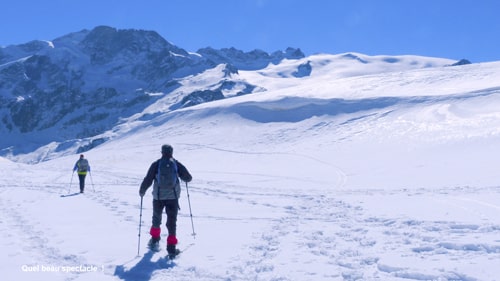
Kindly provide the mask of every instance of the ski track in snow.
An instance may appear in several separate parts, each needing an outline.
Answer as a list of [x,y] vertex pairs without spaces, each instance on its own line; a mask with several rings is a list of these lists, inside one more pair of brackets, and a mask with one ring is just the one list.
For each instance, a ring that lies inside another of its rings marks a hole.
[[[494,262],[500,260],[500,226],[490,222],[491,214],[482,213],[471,206],[478,205],[490,209],[498,216],[500,206],[466,197],[467,193],[500,192],[494,189],[483,189],[459,190],[455,189],[431,190],[351,190],[341,189],[345,174],[337,170],[339,189],[328,193],[312,190],[276,188],[271,189],[246,186],[229,181],[198,181],[190,186],[191,196],[210,202],[228,202],[250,212],[213,213],[209,210],[199,210],[195,215],[195,221],[203,226],[218,221],[238,227],[238,223],[259,221],[261,228],[252,230],[250,243],[239,245],[228,259],[226,268],[216,269],[190,262],[202,242],[195,241],[192,247],[186,251],[177,261],[169,262],[161,255],[149,253],[142,248],[140,257],[106,259],[101,272],[95,274],[109,280],[344,280],[453,280],[470,281],[479,279],[461,272],[462,260],[477,262],[479,267],[482,261]],[[117,221],[127,225],[128,229],[137,229],[139,204],[137,193],[139,178],[130,176],[122,186],[87,183],[85,195],[76,195],[77,186],[75,182],[70,191],[63,184],[35,186],[26,182],[6,184],[1,188],[0,208],[2,221],[0,230],[8,236],[22,237],[19,245],[34,263],[63,266],[94,263],[84,249],[77,252],[65,251],[62,244],[65,237],[38,221],[41,215],[23,211],[21,206],[32,205],[28,210],[36,210],[40,199],[79,200],[94,208],[103,210],[104,220],[111,224]],[[419,196],[432,197],[433,194],[443,194],[455,200],[442,201],[435,199],[435,203],[462,209],[478,218],[477,223],[459,223],[452,221],[419,220],[408,217],[376,216],[365,210],[363,203],[356,200],[357,196],[415,196],[417,201]],[[144,207],[142,242],[144,247],[148,238],[150,202],[149,197]],[[59,280],[73,280],[84,279],[86,272],[61,275]],[[16,187],[31,191],[31,195],[21,198],[10,195]],[[199,258],[215,261],[219,258],[216,250]],[[255,173],[250,175],[265,181],[270,175]],[[291,180],[300,185],[302,180],[283,176],[281,180]],[[411,264],[413,260],[425,261],[425,267]],[[443,255],[448,256],[450,264],[440,264]],[[394,259],[383,258],[381,253],[393,253]],[[178,220],[188,221],[188,216],[183,211]],[[113,176],[98,178],[113,183]],[[199,232],[211,232],[202,228]]]
[[[251,280],[258,280],[264,274],[266,280],[294,280],[285,274],[278,278],[273,275],[274,268],[271,261],[281,251],[280,242],[289,239],[296,242],[296,268],[304,268],[305,278],[356,280],[370,280],[380,278],[385,279],[383,272],[393,277],[417,280],[476,280],[457,271],[447,271],[439,268],[429,273],[410,268],[404,268],[382,262],[377,255],[378,250],[400,252],[403,258],[431,259],[435,256],[446,254],[457,260],[464,256],[477,256],[490,255],[492,259],[500,259],[500,246],[476,242],[475,238],[488,233],[495,235],[500,233],[499,226],[464,225],[444,222],[427,222],[396,218],[383,218],[369,217],[360,206],[354,206],[340,200],[318,196],[306,198],[297,196],[303,204],[296,204],[301,207],[288,207],[289,216],[277,221],[270,232],[261,236],[262,242],[251,247],[254,252],[252,259],[235,270]],[[331,276],[314,276],[314,271],[308,272],[309,263],[316,263],[323,260],[323,266],[332,268]],[[314,227],[318,221],[331,225],[334,230]],[[469,243],[449,242],[462,237],[468,237]],[[384,241],[373,237],[387,237]],[[382,234],[373,236],[373,232]],[[400,247],[407,244],[405,248]]]
[[[203,280],[295,280],[296,276],[301,276],[300,280],[366,280],[399,278],[411,280],[476,280],[457,271],[449,271],[442,269],[420,271],[416,269],[394,265],[380,261],[377,252],[381,250],[399,252],[402,258],[431,259],[435,256],[446,254],[459,261],[462,256],[489,256],[493,259],[500,259],[500,246],[474,242],[474,237],[484,234],[500,234],[500,225],[457,224],[453,222],[429,221],[419,221],[401,218],[381,218],[369,216],[362,207],[350,204],[342,200],[320,195],[287,194],[268,192],[259,193],[217,183],[213,185],[220,189],[195,187],[191,188],[193,196],[219,197],[225,200],[242,202],[253,205],[257,208],[264,207],[282,211],[284,216],[278,218],[268,217],[268,228],[253,234],[255,243],[247,245],[250,253],[247,257],[236,257],[227,270],[227,275],[212,274],[195,266],[181,271],[182,263],[170,264],[161,259],[147,265],[147,260],[153,257],[147,252],[135,267],[138,272],[125,274],[125,269],[119,264],[113,273],[124,280],[148,277],[154,280],[163,280],[166,274],[174,270],[178,280],[188,280],[192,278],[203,278]],[[0,201],[4,224],[9,226],[9,235],[23,237],[23,249],[30,253],[33,259],[48,264],[64,265],[61,261],[67,261],[66,265],[85,264],[87,260],[81,255],[63,253],[55,246],[51,246],[54,235],[35,222],[30,220],[30,216],[19,211],[19,205],[35,203],[33,198],[25,199],[20,203],[5,196]],[[96,204],[108,209],[113,216],[122,217],[130,211],[131,203],[117,198],[109,190],[88,193],[84,195]],[[292,274],[280,269],[274,260],[283,255],[295,255],[283,261],[293,262],[297,271]],[[331,267],[331,275],[316,276],[313,267]],[[46,188],[31,189],[51,195],[56,197],[58,193]],[[448,242],[460,237],[471,239],[468,243]],[[75,280],[78,274],[66,276],[64,280]],[[125,216],[126,221],[134,222],[136,218]],[[148,276],[144,275],[144,269],[148,269],[152,274]],[[284,197],[291,201],[281,206]],[[383,240],[377,240],[377,237],[387,237]],[[213,217],[208,217],[204,219],[222,219]],[[189,251],[184,254],[189,258]],[[330,227],[319,227],[326,224]],[[238,218],[243,220],[252,218]],[[291,249],[286,246],[292,244]],[[235,193],[236,188],[241,190]],[[223,219],[232,220],[228,217]]]
[[[457,271],[442,268],[426,269],[403,267],[380,261],[378,251],[391,251],[409,259],[431,259],[435,256],[447,254],[459,260],[463,256],[491,256],[491,260],[500,258],[500,246],[474,243],[474,237],[484,234],[499,235],[500,226],[468,224],[462,225],[454,222],[434,221],[420,221],[404,218],[383,218],[373,217],[366,213],[361,206],[353,205],[342,200],[319,194],[315,195],[293,194],[266,192],[259,193],[249,188],[233,186],[219,182],[206,182],[211,188],[191,187],[196,196],[211,197],[219,197],[225,200],[236,201],[252,205],[256,208],[270,208],[278,212],[282,211],[285,216],[265,218],[204,217],[206,219],[231,221],[236,220],[259,219],[268,221],[268,229],[256,232],[254,236],[255,243],[247,246],[250,254],[245,258],[238,256],[224,275],[210,277],[208,272],[195,268],[184,272],[192,272],[185,280],[202,277],[208,280],[296,280],[298,275],[300,280],[397,280],[401,279],[418,280],[477,280]],[[276,260],[286,260],[285,270],[290,268],[290,261],[298,271],[290,273],[276,265]],[[318,276],[312,268],[325,267],[331,268],[331,274]],[[447,242],[462,237],[470,239],[470,243]],[[285,198],[292,202],[284,205],[278,204]],[[383,241],[376,237],[387,237]],[[281,259],[284,254],[287,258]]]
[[[84,265],[88,263],[83,256],[74,253],[61,251],[60,245],[64,238],[59,236],[53,229],[48,228],[40,222],[32,218],[31,209],[23,207],[27,204],[36,204],[36,200],[41,199],[32,196],[19,200],[19,198],[13,198],[8,195],[9,190],[7,188],[7,192],[3,192],[0,202],[0,210],[2,210],[2,224],[8,227],[0,231],[5,233],[8,237],[17,236],[18,244],[13,247],[20,247],[23,251],[24,258],[29,257],[26,262],[18,269],[22,271],[22,266],[30,267],[43,266],[50,267],[54,265],[58,267],[72,267],[76,265]],[[78,274],[69,274],[65,276],[64,280],[72,280],[76,279]],[[31,188],[27,188],[26,192],[33,191],[40,191],[43,189]],[[11,252],[8,254],[14,258],[20,254]],[[49,191],[49,196],[54,194]],[[44,190],[43,193],[48,193]]]

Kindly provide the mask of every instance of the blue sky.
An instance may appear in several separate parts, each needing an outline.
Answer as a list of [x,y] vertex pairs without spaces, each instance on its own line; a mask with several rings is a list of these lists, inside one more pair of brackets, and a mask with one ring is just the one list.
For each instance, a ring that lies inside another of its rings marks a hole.
[[457,59],[465,58],[475,62],[495,61],[500,59],[500,1],[494,0],[45,0],[15,0],[2,3],[0,13],[0,46],[24,43],[34,39],[51,40],[68,33],[93,28],[99,25],[106,25],[121,29],[133,28],[156,31],[167,40],[191,52],[209,46],[215,48],[235,47],[244,51],[259,49],[269,52],[293,47],[300,48],[305,54],[358,52],[370,55],[402,55],[409,54]]

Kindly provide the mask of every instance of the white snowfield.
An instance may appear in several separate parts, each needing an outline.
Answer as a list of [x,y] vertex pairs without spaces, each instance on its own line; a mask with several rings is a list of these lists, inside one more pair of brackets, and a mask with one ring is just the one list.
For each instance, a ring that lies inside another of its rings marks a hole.
[[[174,111],[165,110],[161,101],[142,113],[164,112],[149,121],[131,119],[128,127],[122,126],[114,131],[112,140],[84,154],[92,167],[84,194],[78,194],[78,178],[71,171],[79,155],[64,156],[34,165],[13,162],[0,157],[0,244],[1,250],[0,271],[2,280],[111,280],[115,281],[158,280],[434,280],[446,281],[500,280],[500,62],[448,67],[454,61],[413,56],[367,56],[359,54],[314,55],[299,61],[286,61],[259,71],[240,71],[239,78],[263,88],[261,92]],[[184,252],[172,263],[165,258],[166,228],[162,225],[162,252],[153,254],[146,250],[152,213],[150,188],[143,200],[142,224],[139,237],[140,207],[139,186],[150,164],[160,157],[160,146],[166,142],[174,147],[174,156],[189,169],[194,179],[189,185],[190,207],[184,182],[178,224],[179,248]],[[181,81],[187,89],[206,86],[215,70]],[[292,74],[297,66],[309,61],[312,68],[311,77],[295,78]],[[162,102],[182,92],[182,88]]]

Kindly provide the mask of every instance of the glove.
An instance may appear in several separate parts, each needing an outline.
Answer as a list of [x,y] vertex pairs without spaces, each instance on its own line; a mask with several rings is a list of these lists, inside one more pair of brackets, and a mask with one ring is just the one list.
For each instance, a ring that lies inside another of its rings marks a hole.
[[141,191],[139,191],[140,198],[141,196],[142,198],[145,194],[145,192]]
[[182,179],[182,180],[187,183],[191,182],[192,180],[192,176],[190,175],[186,176]]

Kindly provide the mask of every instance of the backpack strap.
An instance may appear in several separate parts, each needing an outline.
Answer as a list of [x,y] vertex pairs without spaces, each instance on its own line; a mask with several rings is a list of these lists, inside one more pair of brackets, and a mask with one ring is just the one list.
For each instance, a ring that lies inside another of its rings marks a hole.
[[181,209],[180,206],[178,198],[179,200],[179,198],[176,191],[176,187],[177,183],[179,183],[178,172],[178,168],[176,162],[176,160],[172,157],[171,159],[174,167],[175,173],[176,183],[173,188],[174,194],[175,197],[177,201],[177,206],[179,211]]
[[163,159],[159,159],[157,162],[158,164],[156,176],[156,180],[158,184],[160,181],[160,170],[161,160]]
[[177,197],[175,186],[176,188],[177,183],[179,183],[178,174],[178,170],[176,162],[177,161],[173,158],[168,159],[171,160],[172,163],[174,168],[174,174],[175,172],[174,176],[176,180],[176,185],[175,183],[173,188],[176,199],[178,199],[178,195]]
[[156,177],[156,181],[158,193],[157,197],[159,201],[160,198],[160,184],[159,186],[160,180],[160,167],[162,160],[163,159],[159,159],[158,162],[158,167]]

